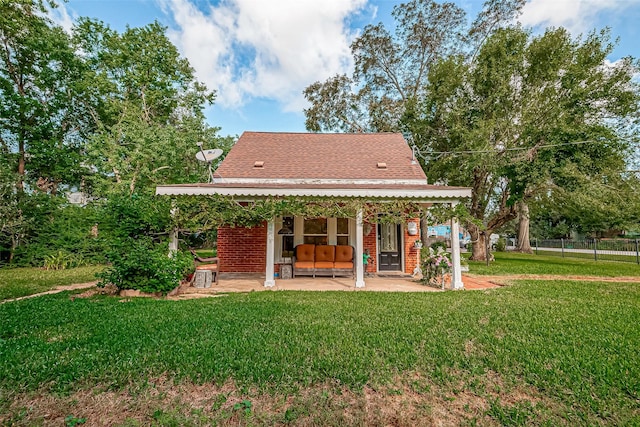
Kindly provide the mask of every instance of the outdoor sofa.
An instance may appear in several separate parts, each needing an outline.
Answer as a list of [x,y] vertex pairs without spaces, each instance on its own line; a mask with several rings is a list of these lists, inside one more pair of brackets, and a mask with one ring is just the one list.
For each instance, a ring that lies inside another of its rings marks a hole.
[[354,250],[353,246],[343,245],[325,245],[301,244],[296,246],[292,263],[293,277],[305,275],[317,276],[330,276],[334,277],[337,275],[355,277]]

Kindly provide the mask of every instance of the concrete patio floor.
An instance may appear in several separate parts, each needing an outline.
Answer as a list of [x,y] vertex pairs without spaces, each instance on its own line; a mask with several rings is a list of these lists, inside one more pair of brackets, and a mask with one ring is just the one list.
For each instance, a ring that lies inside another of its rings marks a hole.
[[[257,274],[253,275],[249,274],[238,275],[222,274],[218,282],[213,284],[210,288],[198,288],[192,287],[187,284],[180,288],[176,297],[180,298],[191,297],[195,298],[227,293],[261,291],[305,290],[314,291],[361,291],[406,292],[438,292],[442,289],[429,286],[422,285],[410,276],[404,275],[390,275],[365,277],[365,288],[355,288],[354,279],[347,277],[338,277],[334,278],[328,277],[298,277],[294,279],[276,279],[276,286],[269,288],[263,287],[264,275]],[[466,290],[480,290],[496,288],[501,285],[480,278],[463,275],[463,281]]]

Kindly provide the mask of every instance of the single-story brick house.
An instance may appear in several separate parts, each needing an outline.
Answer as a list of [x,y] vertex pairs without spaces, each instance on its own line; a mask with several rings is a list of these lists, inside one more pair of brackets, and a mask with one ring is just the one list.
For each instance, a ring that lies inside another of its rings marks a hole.
[[[360,200],[380,202],[399,200],[409,200],[429,206],[434,203],[456,204],[461,200],[471,196],[470,188],[454,187],[428,184],[426,176],[415,158],[411,149],[400,133],[367,133],[345,134],[244,132],[213,174],[213,183],[203,183],[157,186],[157,195],[220,195],[231,196],[238,200],[250,201],[267,197],[318,197],[345,200],[356,198]],[[354,260],[362,260],[366,248],[371,255],[368,272],[396,271],[411,274],[416,266],[419,250],[414,244],[419,238],[419,219],[415,219],[403,224],[363,224],[362,211],[354,218],[323,218],[277,217],[255,228],[225,227],[218,229],[218,256],[220,260],[220,272],[265,272],[264,286],[275,286],[275,276],[281,264],[289,262],[295,247],[301,244],[330,245],[349,245],[355,248]],[[452,237],[452,288],[462,288],[458,234],[458,223],[454,218],[451,223]],[[355,287],[366,286],[362,261],[355,263]]]

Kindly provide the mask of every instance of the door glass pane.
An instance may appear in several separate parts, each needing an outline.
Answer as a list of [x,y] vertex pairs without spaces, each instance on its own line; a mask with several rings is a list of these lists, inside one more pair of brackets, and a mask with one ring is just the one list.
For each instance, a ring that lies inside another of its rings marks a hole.
[[397,241],[397,224],[380,224],[381,234],[381,252],[398,252]]

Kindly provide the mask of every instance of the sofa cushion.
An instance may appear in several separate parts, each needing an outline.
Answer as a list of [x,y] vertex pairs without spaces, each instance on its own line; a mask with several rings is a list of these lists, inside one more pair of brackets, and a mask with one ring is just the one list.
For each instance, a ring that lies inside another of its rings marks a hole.
[[339,245],[335,247],[335,262],[353,262],[353,247],[345,245]]
[[334,267],[334,263],[333,262],[325,261],[317,261],[316,260],[315,265],[316,270],[321,269],[331,269]]
[[311,244],[301,244],[296,247],[296,261],[310,262],[314,262],[314,256],[315,250],[314,252],[315,245]]
[[295,262],[294,267],[297,269],[313,269],[314,267],[314,262],[308,261],[297,262],[299,261]]
[[335,246],[331,245],[319,245],[315,247],[315,256],[316,268],[318,268],[317,263],[320,262],[328,262],[333,263],[335,259]]
[[340,262],[336,261],[334,264],[334,268],[339,269],[353,269],[353,263],[351,262]]

